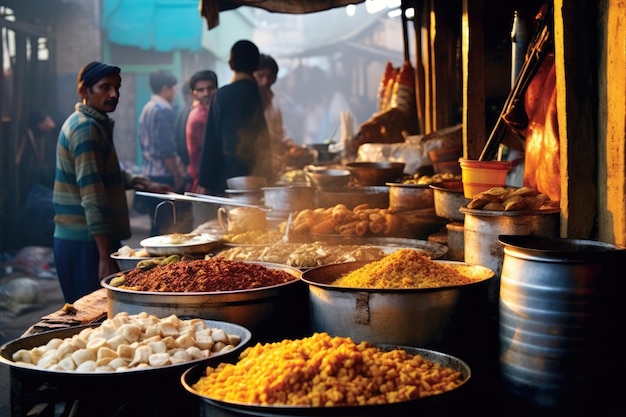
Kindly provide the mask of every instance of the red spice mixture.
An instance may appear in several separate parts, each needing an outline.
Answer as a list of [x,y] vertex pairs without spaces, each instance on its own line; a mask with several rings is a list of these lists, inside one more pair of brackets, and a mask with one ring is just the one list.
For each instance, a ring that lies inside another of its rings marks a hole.
[[272,286],[292,281],[299,278],[283,270],[269,268],[263,265],[215,258],[204,260],[181,261],[169,264],[158,266],[146,271],[135,269],[125,273],[125,279],[120,288],[130,289],[140,291],[165,292],[212,292],[241,290]]

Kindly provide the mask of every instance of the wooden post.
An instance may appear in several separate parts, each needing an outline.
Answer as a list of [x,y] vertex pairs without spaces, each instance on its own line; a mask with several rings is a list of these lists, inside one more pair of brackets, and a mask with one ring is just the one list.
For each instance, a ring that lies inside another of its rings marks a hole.
[[462,84],[463,92],[463,104],[462,108],[464,157],[470,159],[478,159],[487,139],[485,124],[485,67],[484,26],[484,0],[463,0],[462,21],[462,43],[461,47],[463,80]]

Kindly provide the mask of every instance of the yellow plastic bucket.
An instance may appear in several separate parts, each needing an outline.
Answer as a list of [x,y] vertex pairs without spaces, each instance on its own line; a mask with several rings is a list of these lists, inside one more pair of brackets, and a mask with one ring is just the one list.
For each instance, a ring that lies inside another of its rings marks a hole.
[[473,198],[476,194],[494,187],[505,186],[508,172],[511,166],[511,162],[507,161],[482,161],[460,158],[459,161],[462,172],[462,179],[465,198]]

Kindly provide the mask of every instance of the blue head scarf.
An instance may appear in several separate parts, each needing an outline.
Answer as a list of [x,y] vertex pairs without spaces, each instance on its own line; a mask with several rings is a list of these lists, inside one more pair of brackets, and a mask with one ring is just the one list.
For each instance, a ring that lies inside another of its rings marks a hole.
[[82,86],[89,88],[96,84],[101,79],[110,75],[119,75],[121,70],[119,67],[106,64],[94,61],[82,67],[78,73],[77,86],[78,92]]

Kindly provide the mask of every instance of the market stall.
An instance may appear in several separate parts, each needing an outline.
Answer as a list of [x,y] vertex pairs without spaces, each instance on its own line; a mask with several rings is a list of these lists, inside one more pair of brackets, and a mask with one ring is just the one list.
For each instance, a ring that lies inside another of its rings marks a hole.
[[[411,206],[405,211],[407,200],[392,200],[392,189],[402,197],[406,188],[422,192],[433,190],[431,210],[439,222],[436,227],[462,223],[465,244],[464,257],[479,255],[471,262],[489,268],[494,274],[487,285],[478,285],[468,305],[477,318],[455,329],[455,345],[437,346],[468,365],[471,377],[454,398],[442,395],[432,408],[424,400],[410,401],[401,412],[436,416],[471,412],[503,416],[542,415],[583,415],[613,408],[618,397],[614,389],[569,383],[576,380],[605,380],[609,367],[577,367],[588,359],[605,355],[616,345],[614,326],[623,326],[615,297],[622,292],[615,274],[624,257],[624,247],[585,241],[556,239],[560,233],[558,201],[551,200],[538,189],[482,183],[483,189],[459,199],[453,211],[437,210],[435,192],[443,190],[445,195],[462,192],[465,184],[477,186],[463,177],[459,188],[445,188],[446,180],[429,187],[411,187],[407,179],[419,180],[418,172],[404,172],[393,180],[369,186],[389,188],[388,201],[372,205],[373,196],[349,205],[358,193],[348,193],[329,203],[320,204],[320,197],[326,190],[319,183],[293,184],[268,187],[270,192],[304,191],[309,196],[276,204],[277,196],[263,192],[254,209],[267,208],[264,227],[246,226],[240,230],[215,223],[204,225],[204,230],[162,237],[170,249],[185,246],[185,238],[192,239],[208,230],[218,235],[194,244],[224,245],[233,257],[242,256],[256,264],[262,256],[283,254],[278,264],[297,263],[301,266],[312,257],[316,260],[341,245],[340,255],[329,262],[331,267],[344,263],[347,254],[357,260],[354,250],[363,255],[363,246],[384,246],[392,253],[382,253],[383,259],[401,249],[434,253],[428,238],[432,231],[407,229],[426,217],[419,204],[426,200],[411,195]],[[35,334],[70,317],[81,322],[101,322],[105,299],[108,310],[115,301],[105,288],[76,303],[72,308],[58,311],[33,328]],[[346,302],[347,308],[355,307],[355,312],[316,317],[309,325],[321,326],[347,320],[348,324],[337,331],[345,334],[375,317],[377,291],[348,291],[354,299]],[[327,414],[336,410],[270,407],[248,404],[219,408],[217,399],[207,406],[204,400],[200,403],[207,415],[304,415]],[[26,402],[24,394],[38,392],[42,386],[50,386],[49,378],[37,379],[33,385],[24,384],[23,369],[14,370],[13,389],[17,392],[16,411],[24,404],[31,406],[60,399],[57,393],[64,392],[63,400],[82,398],[83,392],[67,395],[65,390],[44,393],[33,402]],[[304,272],[297,283],[317,287],[317,298],[291,298],[299,306],[328,308],[326,290],[339,300],[344,289],[328,288],[327,274],[320,277]],[[182,390],[176,374],[175,403],[182,409],[198,410],[198,398]],[[389,415],[399,411],[394,408],[348,409],[343,415]],[[554,319],[553,310],[561,311],[567,322],[581,317],[582,338],[563,322]],[[554,364],[554,368],[524,361],[516,352],[531,358],[535,349],[548,353],[538,358],[541,363]],[[187,373],[183,384],[194,385],[202,372]],[[327,245],[307,246],[314,237],[335,241]],[[507,385],[517,379],[522,387],[512,397]],[[563,352],[583,352],[581,356],[552,360]],[[121,398],[129,404],[147,402],[143,396]],[[389,306],[400,305],[391,292],[384,292]],[[221,206],[241,206],[233,196],[231,201],[218,200]],[[525,289],[525,277],[530,275],[534,281],[531,290]],[[501,234],[522,235],[521,239],[500,239]],[[550,330],[537,329],[536,323],[550,322]],[[191,255],[213,258],[217,257],[202,251]],[[184,199],[189,196],[172,195],[158,198]],[[352,183],[352,190],[363,190],[363,184]],[[111,291],[138,291],[134,288],[117,288]],[[382,321],[394,329],[397,320]],[[312,314],[310,310],[293,316],[298,318]],[[297,337],[286,332],[272,337]],[[86,390],[100,392],[106,388],[98,386]],[[499,298],[500,283],[504,290],[501,305]],[[259,244],[271,252],[257,252]],[[151,414],[158,415],[165,411],[155,408]],[[422,340],[402,343],[429,344]],[[240,250],[247,244],[251,246],[249,252]],[[386,244],[372,245],[377,238]],[[541,377],[539,384],[529,376]],[[468,370],[464,368],[463,378],[468,378]],[[306,325],[297,330],[307,333]],[[238,225],[259,223],[242,221]],[[430,306],[443,305],[435,300]],[[569,295],[554,298],[555,293]],[[539,337],[526,339],[530,333]],[[537,321],[529,316],[538,313]],[[329,265],[305,266],[325,268]],[[570,364],[565,370],[560,363]]]

